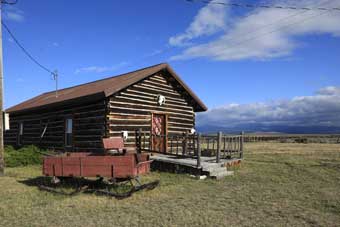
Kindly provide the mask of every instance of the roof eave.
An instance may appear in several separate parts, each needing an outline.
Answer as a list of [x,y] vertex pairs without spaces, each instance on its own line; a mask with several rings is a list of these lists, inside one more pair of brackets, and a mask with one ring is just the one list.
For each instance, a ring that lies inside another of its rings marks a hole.
[[5,110],[6,113],[13,114],[19,114],[27,112],[35,111],[39,110],[52,108],[56,108],[64,106],[77,104],[78,105],[88,102],[99,100],[105,98],[105,96],[104,92],[97,92],[99,93],[95,93],[85,96],[77,97],[72,99],[66,100],[61,100],[61,101],[48,104],[41,106],[34,107],[22,109],[16,109],[16,108],[18,105],[11,107]]

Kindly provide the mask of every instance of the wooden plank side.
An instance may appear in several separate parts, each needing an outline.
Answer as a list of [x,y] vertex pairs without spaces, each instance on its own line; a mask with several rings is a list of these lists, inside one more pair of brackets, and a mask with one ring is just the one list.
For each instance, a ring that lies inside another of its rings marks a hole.
[[[119,135],[121,131],[128,131],[129,136],[125,144],[128,147],[134,147],[135,143],[135,130],[142,129],[142,133],[146,133],[148,139],[151,129],[151,117],[153,113],[164,114],[167,116],[167,127],[166,131],[171,135],[180,135],[191,130],[195,125],[195,116],[193,107],[179,88],[179,85],[169,80],[168,75],[163,75],[160,73],[150,77],[112,96],[108,100],[107,130],[107,136],[115,136]],[[157,97],[162,94],[166,100],[165,104],[161,106],[157,104]],[[149,141],[146,142],[148,145]]]
[[[106,104],[104,100],[92,103],[84,104],[80,106],[72,106],[60,108],[56,108],[40,112],[39,111],[22,113],[20,114],[12,114],[10,117],[10,130],[5,132],[5,144],[16,146],[17,144],[18,130],[18,124],[23,121],[24,127],[22,145],[35,145],[45,149],[51,149],[60,151],[64,151],[66,149],[64,145],[65,131],[65,118],[70,116],[73,120],[73,147],[68,149],[68,151],[92,151],[97,152],[102,149],[101,139],[105,132],[106,128],[105,126]],[[47,124],[47,127],[43,137],[41,138],[42,133]]]

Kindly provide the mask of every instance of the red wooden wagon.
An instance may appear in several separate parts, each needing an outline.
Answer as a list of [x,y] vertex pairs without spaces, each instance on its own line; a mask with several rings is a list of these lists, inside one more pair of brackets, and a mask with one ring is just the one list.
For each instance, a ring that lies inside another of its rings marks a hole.
[[145,154],[137,155],[139,154],[128,154],[116,156],[104,155],[96,155],[89,153],[69,153],[63,156],[45,157],[43,161],[43,173],[45,176],[62,177],[100,177],[114,179],[122,179],[135,178],[140,175],[148,173],[150,170],[150,165],[149,156]]
[[[123,138],[109,138],[107,139],[103,139],[105,154],[97,154],[80,152],[74,153],[67,153],[57,156],[45,156],[43,162],[43,175],[53,177],[53,183],[57,185],[58,183],[66,178],[80,177],[81,178],[89,178],[96,177],[101,181],[105,178],[109,180],[110,183],[115,183],[121,181],[130,181],[132,188],[128,193],[121,194],[113,193],[108,191],[98,190],[94,191],[104,194],[121,197],[129,196],[134,192],[146,188],[151,189],[158,185],[159,181],[152,182],[148,184],[141,184],[139,180],[139,176],[150,172],[150,162],[148,154],[127,153],[124,147]],[[55,188],[40,186],[41,189],[57,192]],[[137,187],[133,184],[132,180],[137,181]],[[81,191],[79,186],[75,192]]]

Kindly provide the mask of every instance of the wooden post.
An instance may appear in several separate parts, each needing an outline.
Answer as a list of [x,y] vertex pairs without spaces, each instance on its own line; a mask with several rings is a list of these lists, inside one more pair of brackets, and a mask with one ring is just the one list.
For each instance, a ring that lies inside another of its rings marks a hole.
[[243,152],[244,146],[243,148],[244,144],[244,133],[242,130],[240,140],[240,157],[242,160],[243,156]]
[[138,135],[138,131],[136,128],[135,133],[135,145],[137,153],[138,153],[139,147]]
[[216,159],[216,163],[220,163],[220,156],[222,141],[222,132],[218,132],[217,137],[217,146]]
[[142,143],[141,145],[142,141],[142,130],[141,127],[138,131],[138,146],[137,153],[141,154],[140,153],[142,152]]
[[187,137],[188,139],[187,133],[183,133],[183,145],[182,154],[185,155],[186,155],[187,147],[187,143],[188,145],[187,141]]
[[[4,176],[5,163],[4,160],[4,137],[3,118],[3,100],[4,96],[3,95],[3,68],[2,49],[2,25],[0,25],[1,26],[0,31],[0,176]],[[1,6],[0,10],[0,22],[3,22],[1,21],[2,13],[2,6]],[[1,0],[1,5],[3,3]]]
[[201,166],[201,146],[200,142],[201,138],[201,134],[199,133],[197,136],[197,168],[200,168]]
[[[4,77],[3,72],[2,51],[2,29],[1,31],[2,25],[0,25],[1,26],[0,31],[0,177],[5,175],[5,160],[4,137],[3,113],[3,106],[4,102],[3,97],[4,99],[3,84]],[[1,6],[0,13],[0,22],[3,22],[1,21],[2,13],[2,8]],[[3,3],[2,0],[1,3]]]

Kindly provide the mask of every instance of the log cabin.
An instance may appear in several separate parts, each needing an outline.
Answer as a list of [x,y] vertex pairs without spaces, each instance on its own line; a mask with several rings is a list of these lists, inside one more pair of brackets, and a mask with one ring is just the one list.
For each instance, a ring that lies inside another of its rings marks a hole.
[[[102,138],[114,137],[126,135],[125,146],[132,149],[135,145],[135,129],[142,129],[143,135],[178,135],[189,131],[195,127],[195,112],[200,112],[208,110],[204,104],[173,70],[168,64],[163,63],[120,75],[60,90],[56,93],[55,91],[44,93],[7,109],[10,119],[10,129],[5,132],[5,144],[17,147],[28,145],[35,145],[41,148],[62,151],[103,152]],[[156,141],[164,144],[164,150],[168,147],[166,141]]]

